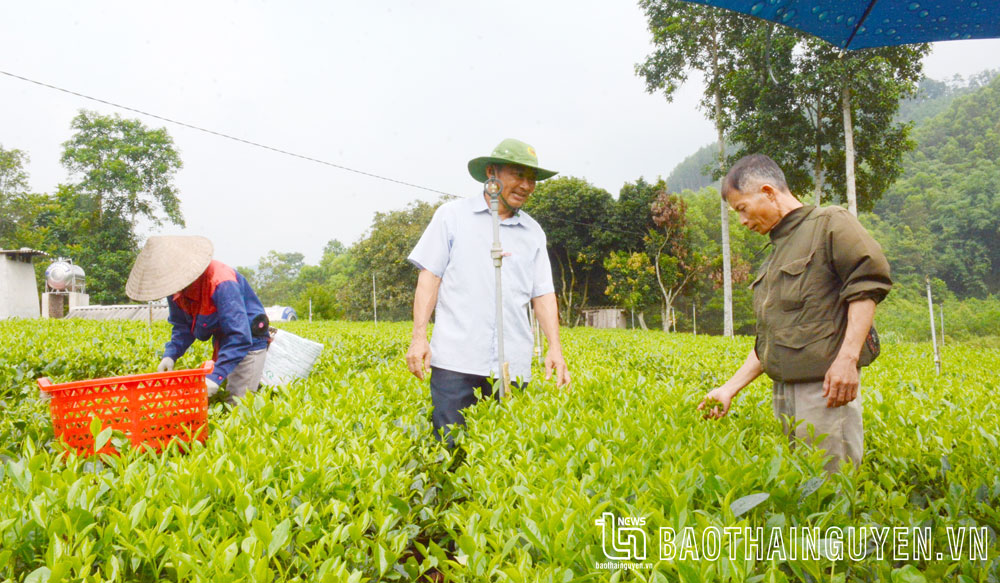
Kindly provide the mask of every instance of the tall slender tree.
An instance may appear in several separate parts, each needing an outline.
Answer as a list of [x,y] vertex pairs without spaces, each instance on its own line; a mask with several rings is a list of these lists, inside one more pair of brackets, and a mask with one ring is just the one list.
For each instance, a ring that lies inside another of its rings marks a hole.
[[647,239],[654,269],[655,279],[662,296],[662,312],[663,330],[668,332],[674,321],[674,302],[707,264],[706,257],[692,246],[686,218],[687,205],[684,199],[675,194],[670,194],[663,190],[651,206],[651,215],[658,228],[650,233]]
[[160,224],[165,220],[183,226],[184,222],[173,178],[183,164],[172,140],[165,128],[149,129],[140,121],[82,110],[73,120],[71,126],[75,133],[63,146],[62,163],[79,181],[73,184],[78,193],[93,198],[99,218],[109,211],[134,224],[139,217]]
[[[901,99],[915,95],[922,75],[922,60],[929,52],[929,45],[923,44],[860,50],[845,53],[824,42],[810,38],[804,40],[798,69],[815,71],[815,85],[825,88],[828,96],[835,96],[839,104],[843,147],[827,160],[831,163],[827,173],[834,188],[842,187],[850,211],[857,216],[859,208],[868,211],[902,172],[902,155],[914,147],[914,143],[909,137],[910,125],[895,120]],[[844,172],[833,170],[839,164]]]
[[19,203],[28,192],[28,175],[24,167],[28,160],[27,153],[17,149],[6,149],[0,146],[0,248],[13,240],[13,235],[17,226],[17,210]]
[[820,40],[774,25],[749,31],[737,46],[737,63],[723,85],[729,96],[723,122],[730,138],[740,146],[729,160],[754,152],[766,153],[782,165],[792,191],[802,195],[812,189],[814,203],[819,204],[823,196],[842,195],[853,213],[870,208],[901,173],[902,154],[913,147],[908,126],[895,118],[901,99],[916,92],[926,45],[869,49],[844,53]]
[[55,197],[59,200],[59,216],[53,219],[53,236],[62,250],[84,266],[88,273],[88,287],[94,300],[102,303],[125,301],[124,284],[138,250],[141,235],[138,230],[140,218],[158,225],[166,221],[183,226],[184,222],[173,180],[182,163],[171,138],[165,128],[151,129],[139,121],[82,110],[73,120],[71,126],[76,131],[64,145],[61,160],[76,182],[61,186]]
[[[702,72],[707,79],[702,107],[706,109],[715,123],[718,136],[718,166],[720,175],[725,169],[725,142],[723,116],[725,93],[723,85],[726,75],[732,70],[738,54],[735,48],[747,30],[759,25],[755,19],[731,11],[675,0],[640,0],[640,4],[646,15],[655,49],[643,63],[636,65],[636,73],[646,81],[646,90],[651,93],[662,92],[668,100],[672,100],[675,92],[686,81],[690,68]],[[733,335],[732,294],[732,280],[729,243],[729,210],[726,202],[720,199],[720,209],[724,282],[724,335]]]

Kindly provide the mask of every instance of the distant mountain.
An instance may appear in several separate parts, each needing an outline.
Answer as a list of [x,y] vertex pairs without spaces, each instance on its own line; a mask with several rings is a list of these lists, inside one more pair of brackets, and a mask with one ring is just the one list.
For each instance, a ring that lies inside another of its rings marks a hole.
[[[873,224],[892,264],[894,275],[922,280],[927,275],[943,280],[949,289],[960,297],[979,297],[1000,293],[1000,200],[995,192],[1000,180],[1000,78],[993,74],[992,80],[983,86],[971,87],[952,98],[938,114],[917,121],[912,136],[918,147],[904,157],[904,173],[875,206]],[[918,109],[925,112],[937,107],[930,98]]]
[[[972,93],[988,85],[1000,74],[998,70],[982,72],[966,79],[959,76],[947,81],[942,81],[926,78],[920,82],[917,95],[902,102],[896,118],[902,121],[918,124],[945,111],[956,98]],[[717,142],[713,142],[700,148],[686,158],[673,169],[667,179],[667,185],[671,191],[679,192],[686,189],[697,190],[707,186],[717,185],[719,181],[712,178],[709,169],[716,164]]]
[[679,192],[688,189],[696,191],[706,186],[717,184],[718,180],[713,179],[708,169],[717,165],[718,143],[714,142],[700,148],[694,153],[686,158],[674,168],[667,179],[667,185],[670,191]]
[[910,121],[918,123],[935,116],[945,110],[955,98],[971,93],[987,85],[997,77],[1000,71],[994,70],[982,72],[967,79],[958,76],[948,81],[941,81],[928,78],[924,78],[919,84],[917,95],[912,98],[902,101],[896,118],[902,121]]
[[[915,124],[911,136],[917,144],[916,149],[904,156],[902,176],[875,205],[874,211],[861,217],[884,248],[892,266],[894,278],[906,287],[919,290],[925,276],[940,279],[957,298],[1000,295],[1000,199],[996,192],[1000,179],[1000,71],[987,71],[967,79],[956,78],[948,81],[924,79],[916,96],[902,103],[897,118]],[[709,144],[699,149],[674,168],[666,181],[671,191],[694,190],[716,183],[707,170],[716,163],[717,145]]]

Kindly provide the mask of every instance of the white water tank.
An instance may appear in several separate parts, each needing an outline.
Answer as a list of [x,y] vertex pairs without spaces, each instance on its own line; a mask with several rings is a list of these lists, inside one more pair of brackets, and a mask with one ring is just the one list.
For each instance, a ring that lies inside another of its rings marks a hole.
[[85,272],[80,266],[73,264],[68,260],[61,258],[48,267],[45,272],[46,284],[49,289],[59,292],[83,292],[85,289]]

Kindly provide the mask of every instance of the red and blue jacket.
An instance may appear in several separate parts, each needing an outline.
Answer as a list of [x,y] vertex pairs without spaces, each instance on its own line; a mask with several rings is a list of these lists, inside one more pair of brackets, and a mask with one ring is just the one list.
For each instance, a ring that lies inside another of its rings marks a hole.
[[266,334],[256,336],[251,334],[251,324],[256,318],[259,326],[265,311],[262,304],[246,279],[232,268],[214,259],[201,276],[182,291],[167,298],[169,309],[168,321],[173,325],[172,338],[166,345],[164,355],[176,361],[181,357],[195,340],[213,340],[215,365],[213,371],[206,377],[220,384],[250,351],[268,348],[268,338]]

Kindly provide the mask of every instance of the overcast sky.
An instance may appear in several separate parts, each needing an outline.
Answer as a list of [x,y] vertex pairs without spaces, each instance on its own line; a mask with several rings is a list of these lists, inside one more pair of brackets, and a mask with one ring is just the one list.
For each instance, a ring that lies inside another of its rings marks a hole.
[[[616,195],[624,182],[667,175],[680,160],[713,139],[713,129],[697,106],[703,85],[694,76],[671,104],[659,95],[647,95],[633,68],[650,50],[644,18],[636,3],[590,0],[426,1],[371,1],[345,2],[6,2],[0,10],[0,70],[293,152],[463,196],[479,190],[464,166],[470,158],[488,154],[500,139],[513,136],[535,145],[542,165],[586,179]],[[314,264],[330,238],[350,244],[364,234],[375,212],[399,208],[416,199],[435,200],[438,195],[240,144],[0,75],[0,145],[28,152],[32,189],[47,193],[69,178],[58,161],[72,118],[81,107],[141,119],[150,126],[168,128],[185,164],[176,179],[188,228],[167,228],[163,232],[207,235],[216,243],[216,258],[232,265],[252,265],[270,249],[301,252]],[[1000,67],[1000,40],[939,43],[925,63],[925,74],[940,79]]]

